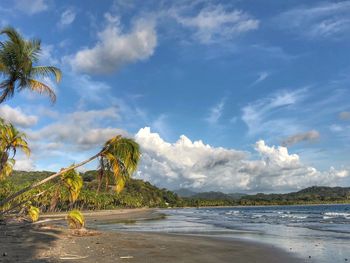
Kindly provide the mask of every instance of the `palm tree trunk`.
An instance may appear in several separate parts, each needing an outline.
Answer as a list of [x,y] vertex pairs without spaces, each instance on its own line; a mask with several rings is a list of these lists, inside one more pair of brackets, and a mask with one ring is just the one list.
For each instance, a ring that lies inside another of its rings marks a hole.
[[106,177],[106,183],[105,188],[106,186],[105,191],[107,192],[108,191],[109,181],[109,173]]
[[98,177],[98,186],[96,192],[98,194],[100,190],[102,183],[102,182],[104,175],[104,162],[103,158],[100,158],[100,167],[101,165]]
[[96,192],[98,194],[100,190],[102,184],[103,176],[103,170],[101,169],[98,176],[98,186]]
[[19,191],[0,201],[0,207],[1,207],[5,204],[11,201],[20,195],[41,185],[47,182],[52,180],[57,177],[69,171],[81,166],[85,165],[85,164],[90,162],[95,159],[101,155],[102,151],[100,151],[100,152],[86,160],[79,163],[75,165],[69,167],[65,169],[63,169],[59,172],[52,175],[46,178],[27,187],[26,187]]
[[0,174],[1,172],[4,168],[6,163],[7,163],[8,159],[8,154],[5,150],[4,152],[0,153]]
[[16,204],[10,208],[2,212],[0,212],[0,216],[1,216],[12,211],[18,207],[22,205],[27,203],[29,201],[37,197],[38,197],[46,192],[48,190],[44,190],[46,191],[43,191],[35,195],[31,198],[22,202]]

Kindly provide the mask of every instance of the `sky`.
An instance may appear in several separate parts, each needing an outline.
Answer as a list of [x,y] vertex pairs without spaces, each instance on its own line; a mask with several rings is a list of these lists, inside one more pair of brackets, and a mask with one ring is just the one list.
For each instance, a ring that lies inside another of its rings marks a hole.
[[[247,193],[292,191],[315,185],[350,186],[350,15],[350,1],[244,0],[217,1],[211,0],[145,1],[109,0],[102,1],[4,0],[0,2],[0,26],[14,26],[27,38],[40,38],[42,42],[42,54],[40,64],[58,66],[63,72],[62,82],[57,85],[51,79],[42,79],[54,88],[57,95],[57,102],[53,105],[47,97],[24,91],[0,105],[0,116],[10,121],[27,134],[32,153],[29,158],[21,154],[17,156],[16,170],[46,170],[55,171],[88,158],[98,151],[106,140],[118,133],[133,138],[142,146],[142,160],[134,177],[150,181],[158,186],[173,189],[186,188],[197,191],[243,192]],[[94,169],[97,163],[92,163],[83,169]]]

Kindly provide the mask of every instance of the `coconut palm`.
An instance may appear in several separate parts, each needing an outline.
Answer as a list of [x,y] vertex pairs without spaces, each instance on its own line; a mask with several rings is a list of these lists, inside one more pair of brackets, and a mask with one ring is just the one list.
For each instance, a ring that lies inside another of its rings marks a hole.
[[51,66],[37,66],[36,63],[38,63],[41,50],[41,41],[36,39],[27,40],[22,37],[13,27],[5,27],[0,33],[7,36],[7,40],[3,41],[0,41],[0,74],[3,78],[2,82],[0,82],[0,103],[4,102],[7,99],[13,97],[15,90],[20,91],[27,89],[37,92],[41,94],[44,93],[48,94],[52,102],[55,102],[56,96],[52,88],[39,80],[48,77],[54,77],[57,83],[61,80],[61,72],[58,68]]
[[22,194],[45,183],[65,174],[96,159],[102,159],[105,164],[101,172],[112,171],[116,180],[116,191],[119,193],[124,187],[125,183],[136,169],[140,158],[140,151],[139,146],[133,139],[125,138],[121,136],[117,136],[107,141],[101,151],[96,154],[88,159],[64,169],[50,176],[23,189],[0,201],[0,207],[6,204]]
[[67,190],[69,195],[70,206],[72,207],[74,203],[77,199],[83,186],[83,181],[82,177],[79,172],[73,169],[61,174],[61,179],[57,185],[55,191],[54,189],[54,194],[51,200],[50,207],[50,211],[54,211],[59,201],[62,197],[62,191]]
[[[119,193],[124,189],[125,183],[135,171],[137,167],[140,157],[140,152],[139,145],[133,140],[128,138],[124,138],[120,136],[116,136],[105,143],[105,151],[101,154],[100,161],[100,172],[98,190],[99,191],[102,179],[105,174],[105,171],[109,172],[110,171],[112,172],[115,178],[116,186],[116,192]],[[106,178],[108,181],[108,172]]]
[[25,154],[30,155],[30,150],[27,143],[25,134],[20,132],[11,124],[7,123],[0,119],[0,179],[5,178],[11,174],[13,167],[15,163],[14,157],[18,149],[22,150]]

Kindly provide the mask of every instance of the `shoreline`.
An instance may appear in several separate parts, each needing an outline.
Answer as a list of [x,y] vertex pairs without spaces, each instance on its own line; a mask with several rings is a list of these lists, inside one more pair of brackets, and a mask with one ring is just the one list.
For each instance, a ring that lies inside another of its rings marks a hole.
[[[42,216],[46,219],[54,219],[55,221],[47,221],[36,224],[16,224],[0,225],[0,253],[0,262],[102,262],[153,262],[157,263],[168,262],[264,262],[281,262],[292,263],[301,261],[283,250],[270,245],[241,240],[226,240],[213,237],[203,237],[177,234],[134,232],[95,231],[83,236],[77,236],[55,222],[62,219],[63,213]],[[112,223],[125,220],[151,220],[161,218],[162,214],[154,209],[124,209],[120,210],[111,210],[99,212],[92,212],[84,213],[88,228],[96,223]]]
[[343,205],[350,205],[350,201],[346,203],[324,203],[326,204],[321,203],[317,203],[301,204],[279,204],[259,205],[239,205],[219,206],[196,206],[190,207],[192,206],[179,207],[159,208],[154,208],[158,210],[169,209],[179,209],[204,208],[231,208],[229,207],[236,208],[257,207],[267,207],[286,206],[324,206]]

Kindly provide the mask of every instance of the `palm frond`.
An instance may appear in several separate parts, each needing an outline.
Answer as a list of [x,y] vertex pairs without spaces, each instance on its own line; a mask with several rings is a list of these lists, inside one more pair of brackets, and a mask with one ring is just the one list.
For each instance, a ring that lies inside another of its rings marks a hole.
[[4,27],[0,32],[0,34],[6,34],[7,36],[11,41],[12,42],[16,44],[16,45],[23,46],[24,42],[24,40],[20,34],[19,34],[17,30],[12,27]]
[[62,174],[61,177],[62,180],[69,192],[69,198],[71,203],[74,203],[77,199],[83,186],[83,180],[81,176],[78,172],[74,170],[71,170],[67,172]]
[[25,53],[28,58],[32,61],[32,63],[38,62],[41,51],[41,40],[37,39],[31,39],[33,40],[26,41],[25,46]]
[[3,165],[1,170],[0,168],[0,180],[3,180],[10,176],[13,170],[14,164],[15,164],[15,160],[11,158],[12,159],[8,159]]
[[10,98],[13,97],[14,93],[14,84],[9,81],[5,81],[0,84],[1,93],[0,98],[0,103],[1,103]]
[[116,184],[116,190],[119,194],[123,189],[126,182],[135,171],[137,167],[140,157],[140,152],[139,145],[133,140],[128,138],[124,138],[120,136],[115,136],[115,137],[107,141],[101,156],[105,161],[108,165],[107,166],[113,173],[115,178]]
[[36,222],[39,218],[40,212],[39,208],[38,208],[34,206],[30,205],[27,212],[28,213],[28,217],[33,221],[31,222]]
[[36,67],[32,67],[32,75],[35,76],[39,76],[54,77],[57,83],[61,82],[62,74],[61,70],[56,67],[52,66],[34,66]]
[[82,213],[78,210],[71,210],[66,217],[67,222],[70,229],[80,229],[85,226],[85,219]]
[[29,88],[32,90],[37,92],[41,94],[45,93],[48,94],[52,102],[55,102],[56,100],[56,96],[53,90],[47,85],[37,80],[33,79],[29,79],[28,82]]

